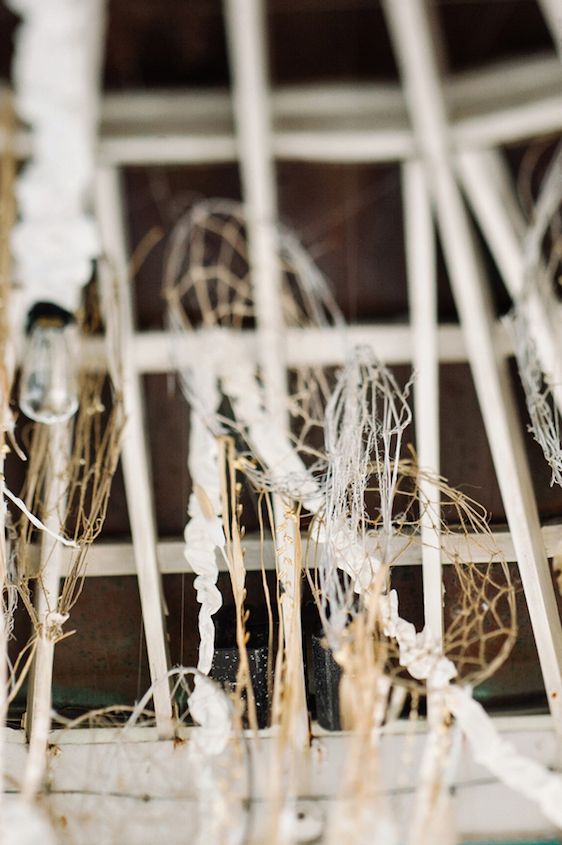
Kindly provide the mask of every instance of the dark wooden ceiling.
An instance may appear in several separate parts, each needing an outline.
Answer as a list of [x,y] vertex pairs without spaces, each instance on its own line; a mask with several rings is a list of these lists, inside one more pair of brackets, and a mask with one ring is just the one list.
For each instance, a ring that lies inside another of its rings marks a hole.
[[[230,81],[220,0],[108,0],[107,46],[104,78],[106,88],[224,86]],[[396,79],[397,71],[384,20],[378,0],[267,0],[267,17],[272,80],[274,84],[324,80]],[[446,67],[454,72],[551,47],[550,37],[535,0],[432,0],[432,5],[444,34]],[[8,78],[11,53],[11,41],[17,18],[3,3],[0,7],[0,76]]]

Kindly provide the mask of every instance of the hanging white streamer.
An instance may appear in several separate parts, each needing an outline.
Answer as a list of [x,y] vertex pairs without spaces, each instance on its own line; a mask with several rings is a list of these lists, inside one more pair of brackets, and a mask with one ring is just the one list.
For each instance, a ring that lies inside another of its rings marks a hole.
[[[197,395],[198,405],[191,417],[189,464],[193,490],[191,494],[188,510],[189,517],[184,533],[184,556],[196,575],[194,583],[200,607],[198,621],[200,637],[198,663],[198,671],[207,676],[212,668],[215,639],[214,615],[222,606],[222,596],[217,586],[217,580],[219,572],[216,557],[217,550],[225,554],[225,540],[222,524],[217,441],[206,421],[217,413],[220,399],[213,367],[194,368],[183,376],[189,383],[189,396]],[[195,678],[195,688],[190,700],[190,711],[200,724],[211,724],[221,703],[221,695],[216,685],[203,683],[198,674]]]
[[216,345],[213,337],[208,337],[208,354],[203,356],[205,367],[194,367],[181,373],[182,388],[192,407],[188,464],[193,484],[188,509],[189,518],[184,531],[184,556],[196,575],[194,584],[200,606],[198,620],[200,639],[197,671],[194,675],[194,688],[188,700],[190,713],[199,726],[191,738],[190,755],[197,774],[197,788],[199,804],[199,822],[195,841],[196,845],[205,845],[209,842],[223,842],[227,845],[238,845],[243,835],[243,825],[217,778],[214,761],[225,749],[231,733],[232,715],[229,701],[223,690],[207,676],[212,668],[215,640],[214,615],[222,606],[222,596],[217,586],[218,573],[217,551],[225,555],[225,539],[221,517],[222,511],[219,475],[217,438],[212,421],[218,412],[221,399],[216,378]]
[[502,739],[484,708],[473,699],[469,690],[451,683],[457,672],[452,662],[439,653],[437,646],[422,633],[416,634],[414,626],[401,619],[398,614],[398,599],[394,590],[389,595],[381,597],[385,634],[396,639],[400,651],[399,662],[416,679],[429,681],[433,688],[444,691],[446,705],[457,721],[462,733],[468,738],[476,762],[485,767],[504,784],[538,804],[545,816],[556,825],[562,826],[562,777],[558,774],[550,772],[545,766],[519,753],[512,744]]
[[29,510],[21,498],[14,495],[8,488],[4,486],[3,491],[4,495],[17,506],[32,524],[38,529],[44,532],[63,545],[70,548],[79,548],[78,544],[51,530],[37,517]]
[[185,688],[185,679],[191,675],[194,679],[195,689],[188,696],[189,711],[199,727],[190,734],[190,757],[198,794],[199,808],[199,827],[195,842],[200,845],[212,842],[223,842],[227,845],[236,845],[241,841],[244,830],[243,818],[233,816],[233,808],[228,792],[228,784],[218,779],[215,770],[215,764],[226,749],[232,733],[232,706],[228,697],[218,684],[193,667],[177,667],[168,671],[165,676],[154,682],[136,705],[124,729],[126,731],[134,726],[144,711],[153,695],[154,689],[159,683],[168,683],[171,678],[177,678],[174,691],[180,687]]
[[23,287],[27,307],[39,300],[54,302],[72,312],[78,307],[81,288],[91,277],[92,261],[100,250],[93,217],[87,210],[94,169],[94,143],[97,114],[97,73],[99,57],[92,52],[98,42],[95,36],[101,24],[103,0],[9,0],[9,6],[24,18],[17,32],[13,74],[16,108],[20,118],[30,125],[32,154],[17,180],[16,192],[21,220],[14,227],[12,243],[18,278]]
[[[196,411],[191,417],[189,456],[189,466],[193,489],[188,508],[189,517],[184,534],[185,543],[184,556],[197,576],[194,583],[200,605],[199,620],[200,640],[198,669],[206,675],[211,669],[214,647],[214,625],[211,617],[221,608],[222,598],[216,584],[219,572],[216,560],[216,549],[224,550],[225,540],[221,520],[221,507],[219,477],[217,462],[218,452],[216,438],[210,431],[200,412]],[[220,399],[216,386],[214,372],[202,367],[191,374],[192,388],[197,394],[201,404],[211,415],[215,413]]]
[[536,803],[547,818],[559,827],[562,827],[562,777],[558,774],[551,772],[543,765],[520,754],[513,745],[502,738],[482,706],[472,698],[468,691],[455,685],[447,690],[446,699],[449,710],[455,717],[462,731],[469,741],[476,762],[485,767],[503,783]]
[[398,597],[396,590],[392,590],[387,594],[380,595],[379,604],[385,636],[395,639],[399,649],[399,662],[409,673],[412,677],[418,680],[426,680],[435,688],[443,688],[457,675],[457,671],[453,663],[443,655],[442,647],[439,641],[434,638],[428,628],[424,628],[421,632],[417,632],[414,625],[399,616]]
[[238,845],[243,840],[245,828],[245,814],[240,804],[231,793],[234,777],[225,780],[218,769],[232,732],[232,708],[229,699],[219,685],[204,675],[197,674],[194,679],[195,683],[194,690],[188,700],[191,714],[200,726],[191,736],[190,757],[193,768],[197,773],[196,780],[199,808],[197,834],[193,845],[207,845],[212,842],[224,845]]
[[264,399],[256,378],[256,365],[249,361],[244,360],[223,358],[224,363],[220,371],[223,392],[230,400],[234,410],[237,423],[246,427],[248,436],[256,455],[265,466],[273,484],[282,493],[299,498],[308,510],[315,512],[320,507],[321,501],[319,488],[288,439],[284,431],[266,409]]

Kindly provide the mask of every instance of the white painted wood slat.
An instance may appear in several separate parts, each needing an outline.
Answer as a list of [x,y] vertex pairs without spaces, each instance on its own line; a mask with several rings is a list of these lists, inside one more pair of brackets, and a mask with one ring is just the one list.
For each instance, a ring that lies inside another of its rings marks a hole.
[[[122,205],[118,172],[110,167],[98,171],[96,185],[96,209],[106,262],[100,263],[100,279],[106,320],[118,319],[118,332],[121,342],[122,387],[125,416],[126,420],[122,446],[122,463],[142,610],[151,680],[156,684],[153,698],[157,724],[161,737],[169,736],[172,732],[172,706],[166,674],[169,670],[163,597],[157,550],[157,533],[152,495],[152,484],[145,427],[141,377],[134,366],[134,317],[127,258]],[[117,285],[117,297],[114,296],[113,285]],[[117,304],[117,313],[110,312]]]
[[[232,91],[243,199],[246,212],[246,228],[256,314],[257,360],[263,381],[266,409],[282,431],[288,431],[286,345],[282,296],[277,221],[277,195],[272,142],[272,131],[266,45],[265,10],[262,0],[225,0],[224,8],[230,52]],[[300,562],[296,556],[297,545],[292,518],[285,518],[283,501],[274,497],[274,505],[278,575],[284,590],[280,601],[286,647],[299,663],[291,667],[300,709],[299,720],[302,743],[306,742],[308,722],[303,661],[300,604]]]
[[[436,475],[440,475],[439,372],[437,311],[436,255],[430,199],[421,162],[411,162],[403,166],[403,200],[405,224],[405,239],[413,352],[413,366],[416,376],[414,387],[414,414],[416,435],[417,457],[420,468]],[[429,504],[421,515],[421,527],[423,593],[425,624],[438,640],[442,640],[443,628],[442,581],[439,490],[428,479],[420,478],[420,495]]]

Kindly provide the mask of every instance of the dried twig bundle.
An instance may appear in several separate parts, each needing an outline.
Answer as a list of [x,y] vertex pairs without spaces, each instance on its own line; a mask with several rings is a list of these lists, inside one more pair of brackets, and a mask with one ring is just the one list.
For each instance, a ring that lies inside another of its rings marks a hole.
[[[59,516],[61,533],[67,540],[67,570],[57,607],[58,613],[65,615],[69,613],[80,592],[84,576],[88,549],[98,536],[105,520],[113,476],[118,462],[123,419],[121,400],[102,376],[84,373],[81,380],[80,407],[74,423],[72,438],[62,474],[60,501],[50,503],[50,507]],[[52,477],[53,452],[50,446],[51,432],[48,426],[33,424],[26,479],[22,496],[31,513],[39,513],[46,522],[50,516],[47,496]],[[29,581],[41,576],[34,568],[34,544],[38,537],[34,526],[23,513],[14,527],[17,537],[15,542],[18,573],[18,589],[33,619],[35,615],[29,592]]]

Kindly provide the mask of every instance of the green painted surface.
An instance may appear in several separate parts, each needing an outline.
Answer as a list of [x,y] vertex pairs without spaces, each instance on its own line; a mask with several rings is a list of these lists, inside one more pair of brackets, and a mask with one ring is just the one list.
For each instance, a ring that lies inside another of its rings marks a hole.
[[462,845],[562,845],[562,839],[541,839],[539,840],[520,840],[500,841],[496,840],[492,841],[487,841],[473,840],[469,842],[462,843]]

